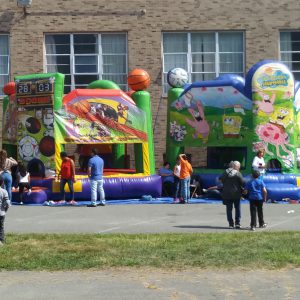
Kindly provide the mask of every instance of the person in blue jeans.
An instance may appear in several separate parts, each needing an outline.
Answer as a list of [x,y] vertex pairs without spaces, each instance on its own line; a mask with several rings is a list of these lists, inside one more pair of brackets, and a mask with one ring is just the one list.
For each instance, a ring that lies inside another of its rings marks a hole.
[[97,205],[97,197],[99,193],[100,201],[100,206],[105,206],[105,194],[103,186],[103,174],[104,162],[102,158],[98,156],[98,152],[97,149],[92,149],[92,152],[91,157],[88,162],[88,175],[90,180],[91,190],[91,204],[87,206],[90,207],[96,207]]
[[257,220],[256,215],[258,216],[259,226],[260,228],[264,228],[268,225],[264,222],[263,209],[263,203],[266,202],[267,196],[267,191],[264,183],[262,179],[260,179],[261,173],[257,170],[253,170],[252,175],[252,179],[248,182],[247,182],[244,193],[248,193],[248,198],[250,206],[250,217],[251,215],[250,229],[254,232],[257,224]]
[[6,191],[7,191],[9,198],[10,201],[12,201],[12,181],[11,168],[18,165],[18,163],[15,159],[11,157],[7,157],[7,153],[6,150],[0,150],[0,173],[3,180],[3,186]]

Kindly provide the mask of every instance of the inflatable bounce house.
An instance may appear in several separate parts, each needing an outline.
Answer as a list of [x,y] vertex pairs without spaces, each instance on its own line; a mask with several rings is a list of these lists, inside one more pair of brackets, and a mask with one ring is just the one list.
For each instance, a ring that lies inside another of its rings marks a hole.
[[241,162],[241,172],[246,175],[251,174],[252,161],[257,151],[261,149],[265,150],[265,160],[267,164],[267,172],[264,178],[268,192],[268,198],[274,200],[280,200],[287,198],[299,200],[300,194],[300,83],[294,80],[293,75],[286,65],[275,61],[263,61],[254,65],[249,71],[245,80],[239,76],[231,74],[225,74],[211,81],[201,81],[187,84],[188,77],[185,70],[178,68],[172,69],[168,74],[168,82],[171,87],[168,93],[168,115],[166,151],[166,160],[174,165],[179,153],[187,152],[186,147],[203,147],[204,163],[197,169],[197,162],[192,160],[195,173],[199,173],[203,187],[213,186],[220,175],[231,160],[237,160]]
[[[60,200],[59,183],[55,179],[61,166],[60,152],[64,150],[67,144],[87,144],[105,149],[103,156],[105,165],[104,176],[104,187],[107,199],[122,199],[139,197],[143,195],[160,196],[161,190],[161,179],[155,172],[150,95],[145,89],[150,85],[150,78],[148,73],[140,69],[135,69],[128,75],[128,84],[134,90],[129,93],[124,93],[114,82],[106,80],[98,80],[93,82],[85,89],[76,89],[64,96],[64,75],[59,73],[45,74],[38,74],[15,77],[15,81],[7,84],[4,88],[5,96],[3,108],[3,149],[7,149],[8,155],[16,158],[27,166],[32,178],[33,193],[25,196],[24,202],[38,204],[50,200]],[[86,174],[77,174],[74,186],[75,200],[90,200],[90,185]],[[134,144],[135,169],[129,169],[126,157],[128,144]],[[18,193],[13,193],[13,201],[17,201]]]

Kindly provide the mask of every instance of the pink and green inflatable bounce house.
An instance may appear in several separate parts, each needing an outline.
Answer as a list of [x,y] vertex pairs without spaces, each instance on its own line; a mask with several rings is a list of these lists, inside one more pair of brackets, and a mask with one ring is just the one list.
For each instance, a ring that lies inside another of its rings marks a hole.
[[[132,90],[127,93],[121,90],[117,84],[108,80],[99,80],[92,82],[86,89],[75,89],[64,96],[64,75],[59,73],[39,74],[16,76],[14,82],[10,82],[3,88],[6,95],[3,104],[3,148],[7,150],[9,156],[16,157],[18,161],[26,165],[32,176],[33,193],[24,197],[25,203],[41,204],[47,201],[60,199],[59,184],[55,179],[55,175],[60,171],[60,152],[64,150],[67,144],[86,144],[100,148],[100,154],[104,159],[105,165],[104,176],[104,187],[107,199],[139,198],[144,195],[150,195],[157,198],[161,193],[161,177],[155,174],[155,168],[150,94],[146,90],[150,83],[150,78],[147,72],[141,69],[135,69],[128,75],[128,85]],[[90,200],[90,190],[87,176],[78,172],[74,186],[75,194],[75,200]],[[129,169],[127,145],[133,143],[134,153],[134,168]],[[13,193],[13,200],[18,201],[18,193]],[[101,154],[102,147],[105,151]]]
[[204,155],[204,164],[200,166],[191,158],[195,173],[199,174],[204,188],[215,184],[217,179],[231,160],[241,161],[242,173],[248,176],[251,172],[253,159],[257,151],[261,149],[265,150],[265,160],[267,164],[267,172],[264,178],[268,191],[268,198],[275,200],[280,200],[287,198],[299,200],[300,196],[300,100],[300,83],[294,80],[294,76],[287,66],[280,62],[265,60],[254,65],[249,71],[245,79],[237,75],[231,74],[224,74],[214,80],[195,82],[189,85],[186,71],[180,68],[171,69],[168,74],[168,82],[171,87],[168,92],[168,106],[166,152],[166,160],[174,164],[179,153],[183,153],[188,148],[205,148]]

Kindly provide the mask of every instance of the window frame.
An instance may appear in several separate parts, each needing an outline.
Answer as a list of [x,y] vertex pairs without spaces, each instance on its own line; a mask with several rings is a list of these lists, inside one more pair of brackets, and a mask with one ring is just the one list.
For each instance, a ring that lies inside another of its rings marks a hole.
[[[84,76],[82,75],[91,76],[96,75],[98,80],[103,79],[103,75],[114,75],[127,76],[128,72],[128,36],[127,32],[108,32],[110,33],[102,32],[83,32],[75,32],[69,33],[59,32],[53,33],[49,33],[44,33],[44,72],[47,72],[47,67],[52,65],[56,66],[58,64],[47,64],[47,56],[66,56],[70,58],[70,64],[69,62],[70,70],[70,78],[71,78],[70,82],[72,83],[66,85],[70,87],[70,91],[76,88],[83,88],[87,86],[87,84],[75,84],[75,76]],[[110,55],[125,55],[125,73],[104,73],[103,60],[103,56],[108,54],[103,54],[102,47],[102,39],[103,35],[123,35],[125,38],[125,52],[120,53],[116,54],[114,53]],[[56,35],[68,35],[70,38],[69,46],[70,44],[70,53],[51,54],[47,53],[46,44],[46,36],[53,36]],[[97,35],[97,44],[96,46],[97,52],[93,53],[82,53],[74,54],[74,35]],[[80,72],[76,72],[75,66],[79,66],[75,64],[76,57],[81,56],[96,56],[97,61],[95,65],[97,66],[98,70],[97,72],[90,72],[86,73]],[[122,90],[123,86],[125,91],[128,89],[127,81],[123,83],[117,83]]]
[[[172,54],[185,54],[187,57],[186,64],[187,62],[187,68],[186,70],[188,74],[189,82],[192,82],[192,74],[216,74],[216,77],[220,76],[220,74],[224,74],[224,72],[220,72],[220,54],[233,53],[242,54],[242,75],[245,76],[245,30],[227,30],[225,31],[190,31],[186,32],[180,31],[163,31],[161,37],[161,46],[162,68],[162,81],[161,79],[162,87],[162,93],[164,97],[168,93],[166,92],[169,88],[168,84],[164,80],[169,70],[165,70],[165,55]],[[215,55],[215,72],[193,72],[192,68],[193,64],[192,56],[199,52],[192,52],[192,39],[191,37],[193,33],[210,33],[214,34],[215,44],[215,52],[204,52],[207,53],[211,53]],[[242,40],[243,52],[220,52],[219,39],[219,33],[242,33]],[[187,34],[187,52],[164,53],[164,34],[183,34],[181,33]],[[239,74],[236,72],[226,72],[228,74]],[[167,86],[167,88],[164,87]]]
[[[283,60],[282,55],[284,53],[289,53],[292,55],[295,53],[299,53],[300,56],[300,50],[294,52],[292,48],[291,51],[285,51],[281,50],[281,33],[298,33],[299,35],[300,36],[300,30],[295,30],[289,29],[287,30],[281,30],[279,31],[278,48],[279,56],[279,60],[287,66],[293,74],[295,77],[295,73],[299,74],[298,78],[299,77],[300,79],[300,67],[299,70],[295,70],[293,69],[293,65],[294,61],[296,63],[298,62],[300,65],[300,59],[299,61],[295,61],[291,60],[292,61],[287,61]],[[292,44],[292,39],[291,41],[291,46]],[[300,41],[300,37],[299,38],[299,43]]]
[[[7,33],[0,33],[0,36],[6,36],[7,38],[7,54],[0,54],[0,57],[6,57],[7,59],[7,73],[0,73],[0,76],[7,76],[7,82],[3,84],[6,85],[10,80],[10,35]],[[0,86],[0,97],[4,97],[5,95],[2,89],[3,87]]]

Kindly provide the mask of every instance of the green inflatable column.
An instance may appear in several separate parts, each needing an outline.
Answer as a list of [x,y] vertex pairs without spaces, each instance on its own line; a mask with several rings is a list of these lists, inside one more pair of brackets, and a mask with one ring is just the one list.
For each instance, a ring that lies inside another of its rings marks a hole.
[[[3,143],[2,148],[7,151],[8,157],[12,157],[16,158],[17,156],[17,145],[5,143]],[[5,113],[8,107],[9,103],[9,96],[5,96],[3,99],[3,121],[4,119]],[[4,123],[5,122],[2,122],[2,127]]]
[[168,91],[168,99],[167,106],[168,104],[167,111],[167,125],[166,146],[166,161],[168,161],[173,167],[176,163],[176,160],[179,154],[184,152],[184,148],[185,147],[172,145],[173,141],[170,136],[170,126],[171,104],[177,99],[178,99],[181,94],[184,90],[183,88],[170,88]]
[[[113,144],[112,147],[113,164],[113,168],[125,168],[125,144]],[[115,89],[120,90],[120,88],[117,84],[112,81],[108,80],[96,80],[91,83],[86,87],[89,89]]]
[[125,168],[125,144],[113,144],[112,147],[113,164],[113,168]]
[[[133,98],[137,106],[138,107],[144,111],[146,115],[147,129],[149,152],[149,154],[150,174],[155,174],[155,166],[154,149],[153,136],[152,119],[151,102],[150,95],[148,91],[137,91],[132,94],[132,98]],[[134,146],[135,152],[135,157],[136,171],[139,172],[144,172],[143,167],[143,157],[142,144],[135,144]]]

